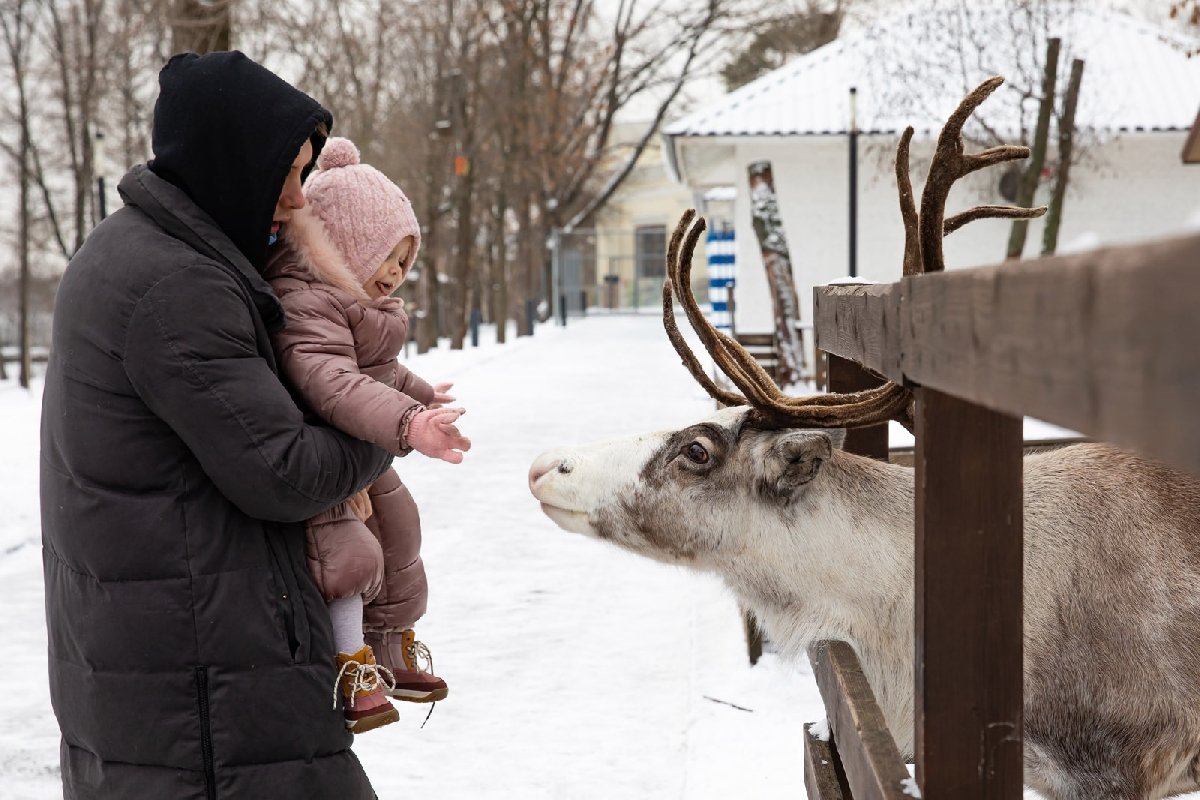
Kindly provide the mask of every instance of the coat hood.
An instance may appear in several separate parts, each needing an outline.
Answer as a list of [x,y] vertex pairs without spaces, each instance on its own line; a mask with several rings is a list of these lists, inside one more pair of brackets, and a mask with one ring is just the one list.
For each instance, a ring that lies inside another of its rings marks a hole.
[[149,165],[156,174],[181,188],[201,210],[208,214],[256,270],[262,270],[266,261],[271,221],[288,172],[304,141],[312,139],[315,159],[325,140],[315,132],[320,122],[332,127],[332,115],[313,99],[236,50],[202,55],[187,53],[173,56],[159,73],[160,93],[155,105],[152,140],[154,158]]
[[316,281],[340,290],[355,300],[366,303],[372,302],[331,239],[323,221],[307,206],[294,212],[291,219],[282,232],[282,242],[271,255],[264,275],[269,281],[284,276],[295,277],[309,282]]

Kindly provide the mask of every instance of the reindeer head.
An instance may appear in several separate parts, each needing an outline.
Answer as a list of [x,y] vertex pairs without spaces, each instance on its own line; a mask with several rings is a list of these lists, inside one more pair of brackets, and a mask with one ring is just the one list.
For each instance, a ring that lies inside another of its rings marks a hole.
[[[724,560],[748,546],[747,535],[797,517],[797,506],[812,495],[824,465],[844,440],[843,430],[765,430],[752,426],[749,408],[728,408],[687,428],[547,452],[538,457],[529,471],[529,487],[547,515],[562,528],[609,542],[657,560],[701,566],[708,560]],[[760,526],[750,521],[767,516]]]

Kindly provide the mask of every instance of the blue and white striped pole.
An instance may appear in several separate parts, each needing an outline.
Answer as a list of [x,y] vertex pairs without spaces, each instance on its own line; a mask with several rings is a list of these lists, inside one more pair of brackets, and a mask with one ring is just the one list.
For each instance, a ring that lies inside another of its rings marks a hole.
[[735,249],[734,232],[732,228],[725,230],[708,230],[706,244],[709,284],[709,297],[712,310],[710,320],[716,328],[727,332],[732,330],[732,297],[736,281],[735,276]]

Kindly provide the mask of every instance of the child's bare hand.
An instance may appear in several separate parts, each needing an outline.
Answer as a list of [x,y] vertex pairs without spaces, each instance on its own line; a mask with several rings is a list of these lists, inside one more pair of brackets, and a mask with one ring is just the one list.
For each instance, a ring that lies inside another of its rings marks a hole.
[[471,441],[459,432],[455,423],[466,411],[460,408],[430,408],[416,414],[409,424],[406,438],[410,446],[427,456],[456,464],[462,462],[464,453],[470,449]]
[[434,395],[433,400],[427,408],[436,409],[443,407],[446,403],[454,402],[456,398],[448,394],[454,383],[445,382],[434,385]]

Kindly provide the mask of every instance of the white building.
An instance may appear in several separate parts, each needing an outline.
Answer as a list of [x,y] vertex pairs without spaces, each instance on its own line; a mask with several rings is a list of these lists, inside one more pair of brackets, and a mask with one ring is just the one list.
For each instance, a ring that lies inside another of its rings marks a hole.
[[[996,73],[1010,79],[983,106],[967,128],[967,137],[985,140],[984,125],[1009,142],[1017,141],[1021,126],[1031,130],[1037,113],[1037,99],[1022,99],[1014,86],[1039,86],[1045,43],[1040,32],[1026,38],[1014,31],[1008,13],[985,9],[911,12],[868,27],[795,60],[665,128],[664,153],[670,173],[696,193],[718,186],[735,186],[734,220],[737,264],[736,325],[739,332],[763,332],[772,329],[770,300],[747,201],[747,165],[761,159],[771,160],[805,322],[811,322],[812,287],[848,274],[849,88],[857,87],[858,168],[857,273],[882,283],[899,279],[904,237],[893,171],[895,146],[905,125],[915,126],[911,170],[915,192],[920,192],[937,132],[964,94],[984,79]],[[1200,227],[1200,171],[1182,166],[1180,155],[1200,101],[1200,58],[1189,59],[1170,42],[1173,34],[1128,16],[1081,11],[1077,9],[1045,22],[1043,29],[1064,39],[1058,72],[1061,94],[1074,56],[1086,61],[1076,121],[1078,162],[1072,164],[1057,252],[1164,236]],[[946,239],[947,268],[999,263],[1004,258],[1011,222],[983,219]],[[1005,167],[994,167],[961,180],[949,197],[947,215],[977,203],[1005,203],[998,186]],[[1041,220],[1031,223],[1024,256],[1040,253],[1043,226]],[[1055,169],[1057,132],[1052,126],[1046,166]],[[1043,180],[1034,203],[1046,203],[1054,180]]]

